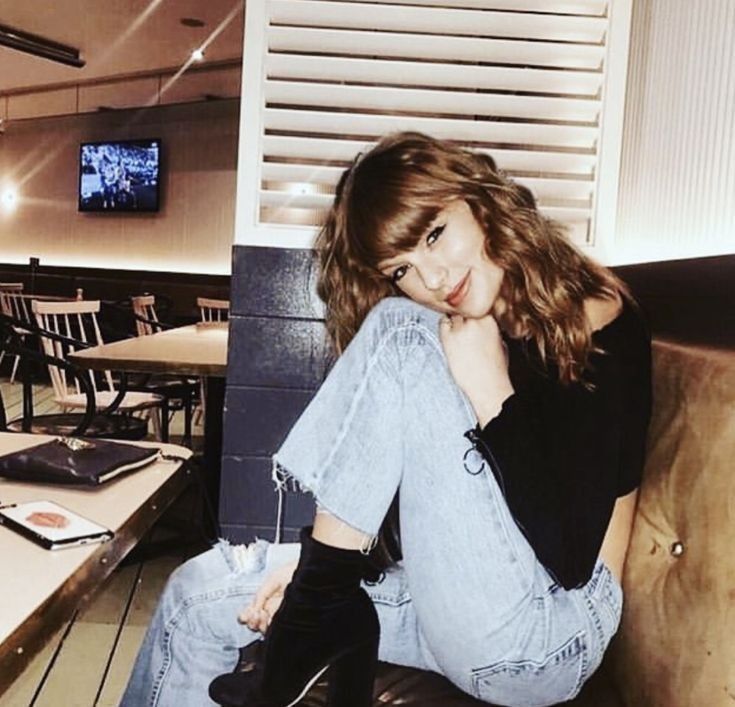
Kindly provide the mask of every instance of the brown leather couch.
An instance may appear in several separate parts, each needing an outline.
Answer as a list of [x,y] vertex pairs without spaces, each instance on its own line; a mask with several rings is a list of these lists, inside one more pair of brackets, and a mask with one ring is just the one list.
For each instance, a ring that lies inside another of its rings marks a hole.
[[[644,478],[624,577],[625,603],[621,627],[603,664],[574,701],[566,704],[584,707],[735,707],[735,350],[654,341],[654,406]],[[438,675],[382,664],[376,684],[374,706],[411,705],[418,707],[469,707],[484,704],[464,694]],[[301,703],[306,707],[322,707],[326,704],[324,686],[319,684]]]

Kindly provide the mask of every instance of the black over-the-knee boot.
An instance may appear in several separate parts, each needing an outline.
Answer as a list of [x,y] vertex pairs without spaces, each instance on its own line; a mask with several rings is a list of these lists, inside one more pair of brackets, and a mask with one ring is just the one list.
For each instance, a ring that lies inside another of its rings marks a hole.
[[267,632],[263,649],[263,662],[254,669],[244,672],[221,675],[211,683],[209,690],[210,697],[224,707],[290,707],[296,704],[323,673],[328,670],[329,707],[370,707],[377,660],[379,625],[376,611],[370,599],[360,585],[362,578],[370,578],[371,570],[365,555],[359,551],[334,548],[311,538],[311,526],[301,530],[301,555],[292,580],[286,589],[281,607],[277,611]]

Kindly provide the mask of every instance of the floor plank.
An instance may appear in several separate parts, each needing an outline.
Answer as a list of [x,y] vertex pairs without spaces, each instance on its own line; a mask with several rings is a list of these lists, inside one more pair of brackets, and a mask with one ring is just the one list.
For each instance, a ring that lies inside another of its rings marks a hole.
[[118,707],[131,673],[138,652],[143,640],[147,627],[143,625],[139,626],[128,625],[123,627],[99,700],[94,707]]
[[52,639],[47,645],[31,662],[24,672],[0,698],[0,706],[5,707],[29,707],[32,703],[32,699],[43,679],[46,672],[55,656],[67,628],[65,625]]
[[77,622],[101,623],[119,625],[124,619],[132,592],[134,591],[139,571],[139,565],[132,565],[116,569],[94,599],[77,617]]
[[111,649],[117,637],[119,627],[112,624],[77,622],[72,627],[33,707],[93,707],[105,673]]

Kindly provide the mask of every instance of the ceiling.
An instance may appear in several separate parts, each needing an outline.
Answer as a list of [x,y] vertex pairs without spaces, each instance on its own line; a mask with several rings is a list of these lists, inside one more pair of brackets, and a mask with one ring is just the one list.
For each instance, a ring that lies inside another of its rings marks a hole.
[[[0,23],[78,48],[87,65],[80,69],[70,67],[4,47],[0,47],[0,95],[43,88],[102,80],[112,77],[176,69],[184,65],[195,48],[205,46],[205,58],[202,67],[211,62],[239,62],[242,55],[242,38],[244,19],[244,0],[56,0],[52,3],[38,3],[27,0],[0,0]],[[205,22],[203,27],[182,26],[181,18],[193,18]]]

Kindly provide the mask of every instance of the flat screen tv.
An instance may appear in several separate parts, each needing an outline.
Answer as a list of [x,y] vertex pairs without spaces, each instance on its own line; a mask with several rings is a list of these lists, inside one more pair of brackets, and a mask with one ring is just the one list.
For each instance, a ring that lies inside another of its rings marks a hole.
[[79,212],[154,212],[159,210],[160,190],[161,140],[156,138],[83,143],[80,147],[79,186]]

